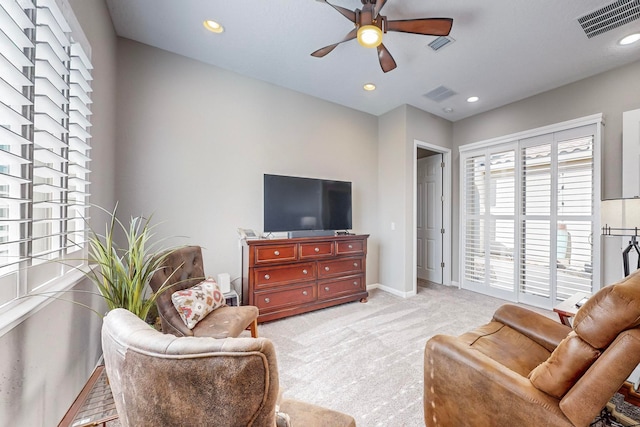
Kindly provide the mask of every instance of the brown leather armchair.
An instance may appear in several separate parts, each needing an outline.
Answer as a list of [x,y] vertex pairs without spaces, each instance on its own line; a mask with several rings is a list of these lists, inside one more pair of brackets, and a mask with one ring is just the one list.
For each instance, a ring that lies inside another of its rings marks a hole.
[[438,335],[427,341],[424,357],[424,413],[426,426],[588,426],[620,387],[640,361],[640,270],[616,284],[602,289],[594,295],[580,308],[574,320],[572,329],[544,316],[518,306],[504,305],[496,311],[491,322],[459,337]]
[[155,293],[163,286],[169,287],[157,297],[156,304],[164,333],[168,333],[178,336],[203,336],[217,338],[236,337],[249,327],[252,337],[257,337],[257,319],[260,311],[254,306],[241,306],[235,307],[225,306],[218,308],[209,314],[192,329],[187,327],[173,304],[171,297],[173,292],[186,289],[198,284],[205,279],[203,264],[202,251],[200,246],[188,246],[174,251],[166,258],[163,268],[155,272],[150,282],[150,286]]
[[[105,317],[102,329],[102,342],[106,370],[120,423],[123,427],[156,426],[236,426],[273,427],[285,425],[284,421],[288,418],[292,426],[319,427],[355,427],[355,421],[351,416],[314,405],[292,400],[279,400],[278,370],[274,345],[266,338],[229,338],[225,339],[182,337],[159,333],[127,310],[115,308]],[[276,417],[276,406],[279,402],[279,410]]]

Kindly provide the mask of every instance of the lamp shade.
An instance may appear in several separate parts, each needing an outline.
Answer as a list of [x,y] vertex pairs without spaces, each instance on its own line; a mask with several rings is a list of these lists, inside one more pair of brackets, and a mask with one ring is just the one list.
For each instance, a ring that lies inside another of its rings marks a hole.
[[603,200],[601,203],[601,214],[602,234],[607,235],[615,235],[624,236],[637,235],[637,232],[640,227],[640,198],[615,199]]

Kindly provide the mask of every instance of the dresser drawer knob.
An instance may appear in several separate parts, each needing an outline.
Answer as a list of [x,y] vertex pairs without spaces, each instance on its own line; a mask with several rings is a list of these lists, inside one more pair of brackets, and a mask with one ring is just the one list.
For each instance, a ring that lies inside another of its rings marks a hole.
[[266,298],[264,299],[265,303],[270,303],[270,298]]
[[309,295],[308,294],[308,293],[306,290],[301,293],[305,296]]
[[349,249],[353,249],[353,245],[349,244],[348,247]]
[[327,265],[325,268],[325,271],[329,271],[330,269]]
[[317,246],[314,250],[317,254],[320,250]]
[[277,250],[273,252],[275,253],[274,254],[275,256],[279,256],[280,254],[281,253]]
[[328,291],[326,292],[330,291],[330,288],[328,287],[323,288],[326,290],[324,291]]
[[358,286],[358,282],[356,281],[354,281],[353,284],[354,286]]
[[302,271],[304,275],[307,275],[308,273],[309,272],[305,269],[302,270],[304,271]]
[[354,267],[358,267],[358,263],[356,262],[353,263]]
[[270,279],[270,275],[269,274],[265,274],[264,277],[267,281],[268,280]]

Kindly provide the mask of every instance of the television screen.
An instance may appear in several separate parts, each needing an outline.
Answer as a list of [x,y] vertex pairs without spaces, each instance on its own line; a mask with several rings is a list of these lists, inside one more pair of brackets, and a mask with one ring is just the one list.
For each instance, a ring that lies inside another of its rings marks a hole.
[[351,182],[264,174],[264,232],[275,232],[309,230],[348,230],[352,228],[352,211]]

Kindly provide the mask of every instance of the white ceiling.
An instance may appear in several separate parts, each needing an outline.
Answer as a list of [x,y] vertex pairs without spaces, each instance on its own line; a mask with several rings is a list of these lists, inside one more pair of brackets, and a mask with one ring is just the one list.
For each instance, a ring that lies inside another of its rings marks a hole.
[[[398,64],[397,68],[385,74],[380,68],[375,49],[365,49],[354,40],[340,45],[324,58],[310,57],[311,52],[340,40],[353,28],[353,24],[325,2],[314,0],[106,0],[118,35],[258,79],[375,115],[381,115],[405,103],[441,117],[454,121],[528,97],[640,59],[640,43],[624,47],[616,44],[624,35],[640,31],[640,19],[589,39],[576,19],[608,4],[613,0],[389,0],[381,13],[391,19],[446,17],[454,19],[450,36],[456,41],[436,52],[427,46],[436,37],[392,32],[385,34],[384,43]],[[440,103],[425,98],[424,94],[442,85],[451,89],[458,94]],[[210,33],[201,25],[206,18],[221,22],[225,29],[223,34]],[[362,7],[361,0],[333,0],[334,4],[353,10]],[[367,93],[361,88],[366,81],[377,84],[377,91]],[[465,102],[472,94],[481,97],[479,102],[472,104]],[[452,113],[443,112],[444,107],[454,108]]]

